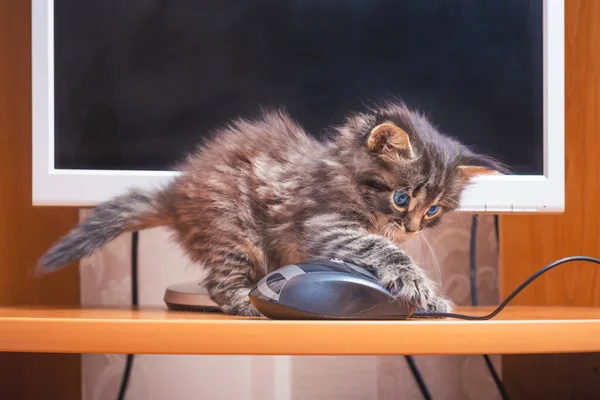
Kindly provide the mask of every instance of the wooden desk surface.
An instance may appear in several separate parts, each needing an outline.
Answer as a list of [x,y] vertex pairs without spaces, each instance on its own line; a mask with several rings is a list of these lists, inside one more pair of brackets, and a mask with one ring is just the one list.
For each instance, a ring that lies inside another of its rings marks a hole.
[[[513,307],[505,309],[496,319],[489,321],[429,320],[395,321],[275,321],[259,318],[231,317],[219,314],[188,313],[146,309],[137,311],[120,309],[49,309],[0,308],[0,351],[19,352],[175,354],[320,355],[427,354],[495,354],[528,353],[600,352],[600,308],[522,307]],[[488,312],[488,308],[461,308],[459,312],[477,314]]]

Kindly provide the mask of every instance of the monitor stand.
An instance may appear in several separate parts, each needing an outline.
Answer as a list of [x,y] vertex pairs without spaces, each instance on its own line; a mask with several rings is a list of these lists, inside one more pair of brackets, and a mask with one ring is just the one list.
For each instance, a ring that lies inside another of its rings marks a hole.
[[210,312],[221,312],[217,305],[211,300],[205,287],[201,283],[195,282],[185,282],[171,285],[165,290],[164,300],[167,306],[170,310],[179,311]]

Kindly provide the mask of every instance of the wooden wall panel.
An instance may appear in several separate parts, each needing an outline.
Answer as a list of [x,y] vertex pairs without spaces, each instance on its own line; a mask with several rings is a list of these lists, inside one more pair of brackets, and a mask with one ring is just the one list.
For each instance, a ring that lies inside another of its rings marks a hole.
[[[37,257],[55,240],[77,221],[76,209],[36,208],[31,206],[31,6],[29,0],[0,0],[0,305],[79,305],[79,279],[77,269],[71,268],[41,279],[32,279],[32,273]],[[80,359],[79,355],[0,354],[0,398],[13,399],[37,399],[46,398],[70,400],[80,398]]]
[[[566,212],[560,215],[545,216],[529,215],[501,216],[501,290],[503,297],[534,272],[553,260],[570,255],[600,256],[600,0],[565,0],[566,14],[565,50],[566,62]],[[593,393],[600,397],[600,381],[599,377],[600,355],[506,356],[503,360],[503,371],[507,386],[513,399],[565,399],[588,398]],[[514,304],[533,305],[555,305],[600,306],[600,266],[579,264],[575,265],[564,265],[550,272],[524,291],[515,299]]]
[[[566,59],[566,131],[565,135],[566,157],[566,211],[559,215],[501,216],[502,291],[505,295],[535,271],[557,258],[572,255],[588,255],[600,257],[600,0],[567,0],[566,7],[565,55]],[[530,304],[600,306],[600,268],[589,264],[579,264],[560,267],[541,279],[515,299],[516,304]]]

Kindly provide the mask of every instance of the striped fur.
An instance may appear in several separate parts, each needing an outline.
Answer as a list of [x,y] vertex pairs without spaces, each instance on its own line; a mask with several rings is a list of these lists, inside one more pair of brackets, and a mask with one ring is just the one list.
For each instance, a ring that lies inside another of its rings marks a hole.
[[[73,260],[87,256],[123,232],[161,225],[170,226],[176,240],[193,260],[208,270],[207,286],[212,299],[227,313],[241,315],[258,315],[246,296],[251,287],[267,273],[284,265],[311,258],[339,258],[355,262],[372,270],[400,301],[420,309],[450,310],[450,303],[438,295],[436,286],[398,246],[404,239],[438,223],[443,213],[456,208],[461,193],[474,171],[481,172],[491,168],[500,169],[492,160],[475,154],[459,143],[441,134],[423,117],[400,104],[385,106],[373,112],[351,115],[329,140],[320,143],[308,135],[283,112],[268,112],[255,121],[236,120],[193,153],[179,168],[183,172],[168,187],[154,193],[134,191],[98,206],[93,215],[70,232],[40,259],[40,271],[53,270]],[[393,205],[392,194],[399,188],[411,194],[411,204],[404,209]],[[377,137],[376,147],[366,145],[374,127],[386,123],[385,135]],[[390,124],[401,129],[407,137],[386,140],[386,135],[395,133]],[[423,214],[435,202],[442,210],[431,219]]]
[[125,194],[117,197],[96,207],[93,213],[89,218],[78,225],[45,253],[40,259],[37,268],[38,272],[48,272],[59,268],[73,261],[89,256],[96,250],[114,239],[122,233],[164,225],[169,223],[168,199],[164,198],[161,192],[146,192],[138,190],[132,190]]

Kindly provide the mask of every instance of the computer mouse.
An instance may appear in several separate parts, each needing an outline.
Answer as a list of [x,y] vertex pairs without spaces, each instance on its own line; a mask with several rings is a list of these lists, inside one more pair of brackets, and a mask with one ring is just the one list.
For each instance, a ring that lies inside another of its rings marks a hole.
[[393,299],[388,290],[383,287],[374,275],[367,270],[351,263],[338,260],[312,260],[284,266],[270,273],[258,282],[249,293],[250,301],[261,314],[270,319],[341,319],[346,320],[405,319],[411,316],[415,310]]

